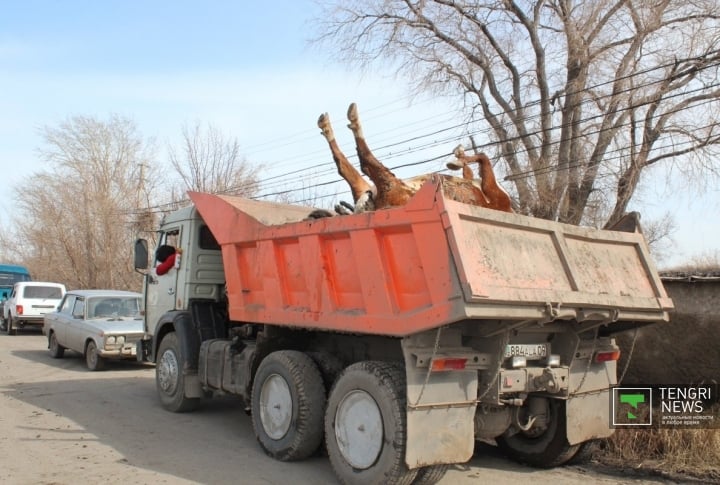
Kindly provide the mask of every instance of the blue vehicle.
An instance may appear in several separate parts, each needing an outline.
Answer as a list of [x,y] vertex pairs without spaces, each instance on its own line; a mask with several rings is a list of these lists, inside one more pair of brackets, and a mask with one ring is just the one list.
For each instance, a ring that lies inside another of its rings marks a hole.
[[31,281],[31,276],[27,268],[23,266],[8,264],[0,264],[0,311],[2,312],[0,315],[0,330],[6,330],[6,324],[4,319],[5,311],[4,306],[12,291],[14,284],[18,282]]
[[31,276],[27,268],[18,265],[4,264],[0,264],[0,301],[3,301],[7,300],[12,290],[14,284],[18,282],[31,281]]

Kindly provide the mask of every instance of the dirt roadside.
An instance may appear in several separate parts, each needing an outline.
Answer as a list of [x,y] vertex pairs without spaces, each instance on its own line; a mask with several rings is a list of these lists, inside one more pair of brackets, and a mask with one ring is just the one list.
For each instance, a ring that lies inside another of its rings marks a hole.
[[[80,355],[68,351],[64,359],[52,359],[48,354],[46,340],[39,332],[27,331],[15,336],[0,335],[0,483],[69,485],[80,482],[162,484],[309,484],[317,485],[337,483],[327,459],[321,456],[295,463],[277,462],[264,455],[254,438],[251,422],[237,399],[227,398],[208,401],[199,412],[188,414],[172,414],[161,409],[156,399],[153,366],[130,363],[116,363],[103,372],[88,372]],[[491,446],[479,445],[474,458],[467,464],[454,467],[440,483],[446,485],[488,483],[523,483],[569,485],[584,482],[599,484],[659,484],[680,483],[662,479],[605,474],[588,467],[569,467],[552,470],[537,470],[517,465],[505,459]]]

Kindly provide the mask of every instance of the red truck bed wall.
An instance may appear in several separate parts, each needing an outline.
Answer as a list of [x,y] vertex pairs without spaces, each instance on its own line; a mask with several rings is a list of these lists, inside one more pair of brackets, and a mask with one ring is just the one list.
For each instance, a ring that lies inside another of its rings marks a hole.
[[366,213],[313,220],[302,220],[312,209],[209,194],[190,193],[194,204],[222,247],[231,316],[233,320],[383,335],[404,336],[464,319],[543,320],[556,317],[578,320],[668,321],[667,311],[672,308],[641,235],[584,228],[476,207],[448,200],[442,193],[440,179],[434,178],[425,184],[405,206]]
[[[222,247],[230,305],[230,315],[233,320],[283,324],[340,331],[393,335],[405,335],[451,322],[455,306],[462,305],[462,296],[439,211],[441,207],[434,203],[437,186],[428,183],[405,207],[360,214],[268,226],[251,216],[244,200],[239,198],[192,193],[192,200]],[[277,212],[289,206],[277,206]]]

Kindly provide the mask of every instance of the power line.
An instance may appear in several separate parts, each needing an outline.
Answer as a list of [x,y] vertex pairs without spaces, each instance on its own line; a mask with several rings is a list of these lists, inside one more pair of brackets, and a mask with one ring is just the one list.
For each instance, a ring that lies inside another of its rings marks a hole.
[[[285,184],[291,184],[311,177],[315,179],[328,175],[335,171],[335,166],[327,161],[281,174],[268,177],[259,182],[267,190]],[[400,141],[386,144],[374,149],[375,153],[405,145],[414,141],[419,141],[465,127],[467,123],[456,123],[449,126],[438,128],[424,134],[416,134]],[[593,89],[625,79],[649,73],[653,71],[686,62],[707,58],[709,56],[694,56],[675,62],[657,66],[622,77],[593,85],[578,92],[588,92]],[[457,137],[453,136],[410,147],[383,155],[380,158],[386,161],[440,145]],[[653,80],[644,84],[616,92],[598,96],[592,99],[583,99],[580,104],[595,103],[601,99],[645,88],[659,82],[664,82],[664,78]],[[450,155],[446,154],[442,156],[410,163],[399,164],[389,168],[393,170],[408,167],[419,166],[439,160]],[[670,99],[674,97],[687,96],[692,93],[717,87],[717,83],[686,92],[680,92],[665,98]],[[303,190],[324,187],[343,182],[341,179],[315,183],[301,189]],[[481,148],[487,148],[508,142],[513,143],[521,139],[520,134],[499,142],[491,142],[481,145]],[[300,189],[290,189],[266,193],[256,196],[256,198],[264,198],[279,195],[283,195]],[[601,113],[581,120],[576,123],[584,123],[603,117],[606,113]],[[473,136],[492,132],[492,127],[487,129],[471,131],[469,135]],[[226,193],[247,188],[247,183],[227,189]],[[540,103],[539,99],[526,104],[522,109],[526,109]],[[542,131],[536,130],[523,135],[527,137],[537,136]],[[633,106],[625,107],[617,111],[624,111],[642,106],[650,102]],[[715,67],[719,64],[715,62],[699,68],[703,70]],[[162,204],[148,209],[161,209],[175,204]],[[537,173],[542,173],[535,170],[515,174],[515,176]],[[528,116],[525,121],[537,119],[539,114]],[[578,136],[585,137],[600,132],[592,133],[586,132]],[[289,181],[284,181],[288,176],[301,175]],[[506,122],[503,127],[513,127],[513,122]],[[561,129],[563,125],[552,126],[551,130]],[[527,150],[520,147],[516,153],[522,153]],[[684,109],[695,109],[700,105],[694,105]],[[321,169],[319,173],[310,173],[314,169]],[[716,55],[719,51],[713,51],[707,55]],[[413,125],[409,123],[397,129]],[[316,196],[316,198],[324,198],[330,196]],[[548,169],[559,169],[554,166]],[[558,144],[559,140],[551,143]],[[329,158],[326,151],[324,156]]]

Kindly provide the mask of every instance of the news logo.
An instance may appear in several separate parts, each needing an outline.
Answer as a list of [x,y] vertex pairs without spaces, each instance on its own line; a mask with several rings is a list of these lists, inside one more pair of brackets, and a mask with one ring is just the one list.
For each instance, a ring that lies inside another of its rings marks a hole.
[[653,396],[652,388],[634,388],[612,387],[611,405],[612,427],[630,427],[651,426],[653,422],[652,396]]

